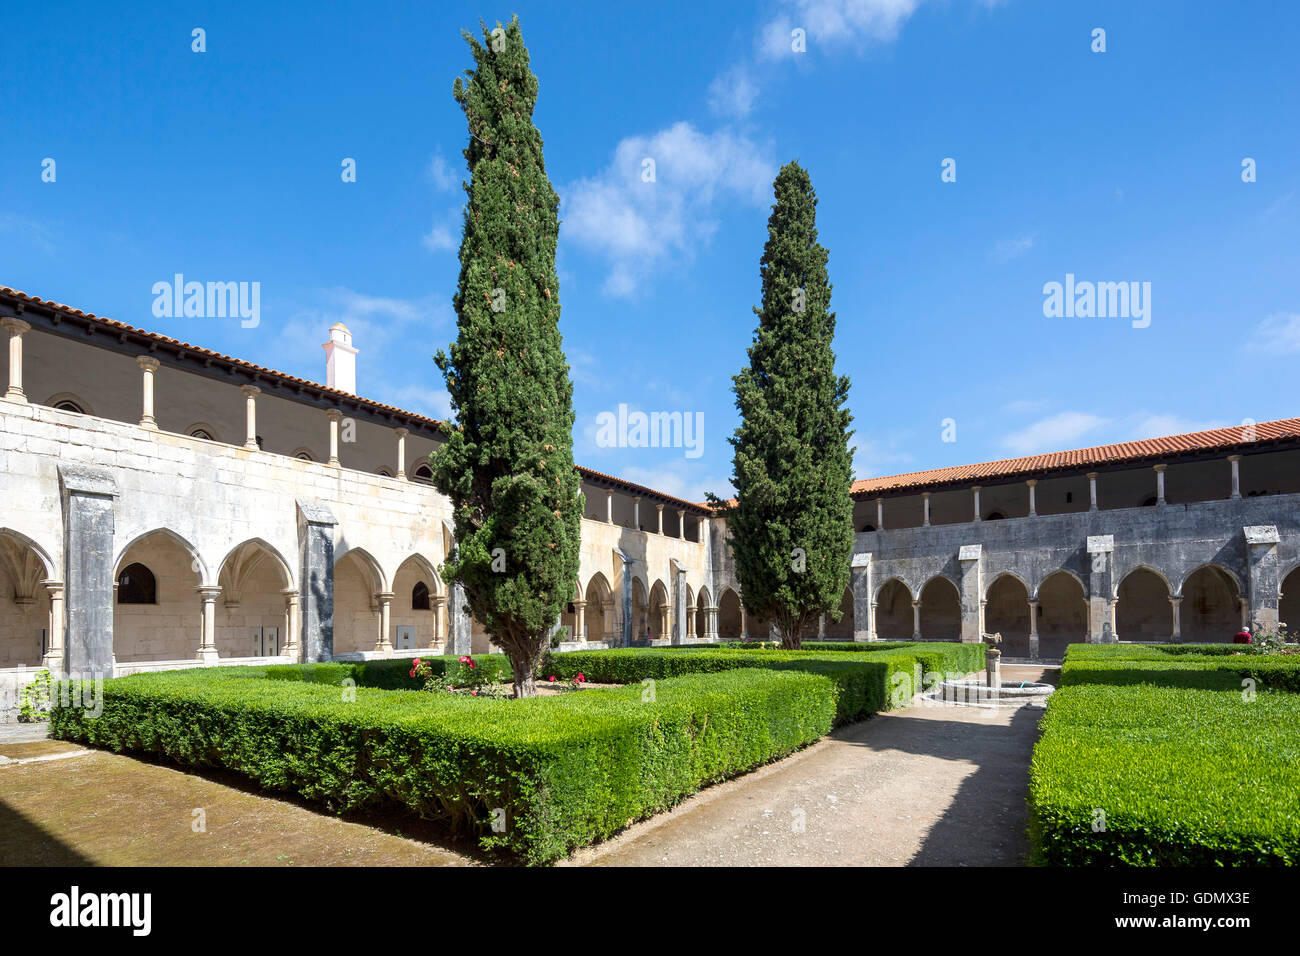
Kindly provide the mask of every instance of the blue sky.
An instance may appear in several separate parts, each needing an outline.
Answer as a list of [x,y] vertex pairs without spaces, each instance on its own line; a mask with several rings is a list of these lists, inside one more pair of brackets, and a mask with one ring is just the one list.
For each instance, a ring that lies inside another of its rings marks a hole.
[[[360,394],[440,417],[448,410],[431,354],[453,337],[465,120],[450,96],[452,79],[472,62],[459,31],[519,14],[541,90],[537,113],[551,179],[562,197],[559,265],[563,333],[576,385],[575,456],[580,463],[697,500],[708,490],[726,492],[735,415],[729,383],[752,336],[771,180],[781,163],[798,158],[818,189],[821,241],[829,249],[839,369],[851,377],[858,476],[866,477],[1300,414],[1294,395],[1300,352],[1300,72],[1300,5],[1267,3],[920,0],[774,0],[766,3],[516,4],[496,8],[479,4],[300,3],[9,4],[0,17],[10,56],[0,76],[0,283],[310,378],[323,379],[325,328],[341,319],[354,330]],[[261,324],[251,329],[232,319],[154,318],[152,285],[179,272],[199,281],[260,281]],[[623,403],[634,409],[704,413],[704,454],[688,459],[683,449],[597,448],[596,416]],[[1151,325],[1135,329],[1127,318],[1045,318],[1043,285],[1070,274],[1086,280],[1151,282]],[[343,158],[357,160],[357,182],[341,181]],[[206,30],[206,53],[191,52],[193,28]],[[656,159],[656,182],[641,182],[643,158]],[[956,159],[956,182],[940,181],[943,159]],[[1245,157],[1256,161],[1256,182],[1241,181]],[[1105,29],[1106,52],[1092,52],[1094,28]],[[44,159],[56,160],[56,181],[41,181]],[[791,50],[793,29],[804,30],[806,50]]]

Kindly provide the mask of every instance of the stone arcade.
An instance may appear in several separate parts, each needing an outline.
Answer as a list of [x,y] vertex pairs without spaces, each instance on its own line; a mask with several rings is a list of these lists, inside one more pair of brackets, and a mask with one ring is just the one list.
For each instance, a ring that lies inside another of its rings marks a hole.
[[[8,340],[8,385],[0,404],[0,677],[20,681],[42,666],[64,673],[111,673],[240,662],[359,658],[489,650],[487,636],[436,570],[454,546],[448,502],[430,485],[427,458],[438,436],[436,421],[355,395],[357,349],[342,324],[329,329],[325,386],[8,289],[0,289],[0,326]],[[983,631],[1001,631],[1008,655],[1058,657],[1066,642],[1086,640],[1227,640],[1244,622],[1275,623],[1300,603],[1300,418],[1237,428],[856,482],[854,486],[856,543],[841,622],[822,622],[824,639],[979,639]],[[771,625],[746,615],[727,546],[725,523],[703,506],[585,468],[580,578],[558,626],[563,647],[769,638]]]

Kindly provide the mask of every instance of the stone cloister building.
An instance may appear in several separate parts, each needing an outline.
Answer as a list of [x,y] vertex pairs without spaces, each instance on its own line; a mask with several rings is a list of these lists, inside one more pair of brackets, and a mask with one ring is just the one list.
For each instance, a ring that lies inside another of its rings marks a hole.
[[[437,570],[455,545],[448,501],[430,485],[427,460],[439,437],[437,421],[355,395],[357,349],[341,324],[328,330],[324,386],[7,288],[0,290],[0,328],[8,344],[7,386],[0,404],[0,675],[21,677],[41,667],[69,673],[117,673],[211,664],[487,651],[487,636]],[[1226,640],[1246,621],[1275,622],[1299,601],[1300,418],[1113,446],[857,482],[853,489],[858,534],[840,622],[823,621],[825,639],[978,639],[982,631],[1001,631],[1011,655],[1057,657],[1066,642],[1082,640]],[[770,637],[769,624],[747,618],[726,542],[725,523],[703,506],[582,467],[585,500],[580,573],[556,634],[563,647]]]

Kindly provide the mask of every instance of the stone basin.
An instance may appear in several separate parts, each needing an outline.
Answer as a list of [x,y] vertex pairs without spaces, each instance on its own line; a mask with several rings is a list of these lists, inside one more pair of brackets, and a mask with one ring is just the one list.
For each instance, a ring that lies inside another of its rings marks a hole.
[[943,681],[930,696],[934,699],[957,704],[975,704],[987,706],[1018,706],[1033,702],[1045,703],[1046,699],[1055,689],[1051,684],[1040,682],[1016,681],[1003,681],[995,687],[989,687],[983,679]]

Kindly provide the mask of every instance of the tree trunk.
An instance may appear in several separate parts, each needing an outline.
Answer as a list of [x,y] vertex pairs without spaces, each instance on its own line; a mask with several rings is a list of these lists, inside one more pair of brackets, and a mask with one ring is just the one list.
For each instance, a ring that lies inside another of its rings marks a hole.
[[547,637],[544,633],[541,637],[534,635],[525,635],[511,638],[503,643],[503,648],[510,662],[513,674],[513,698],[537,697],[536,672],[544,647],[548,645]]
[[779,624],[781,635],[781,646],[783,650],[801,650],[803,622],[801,619],[790,619]]

